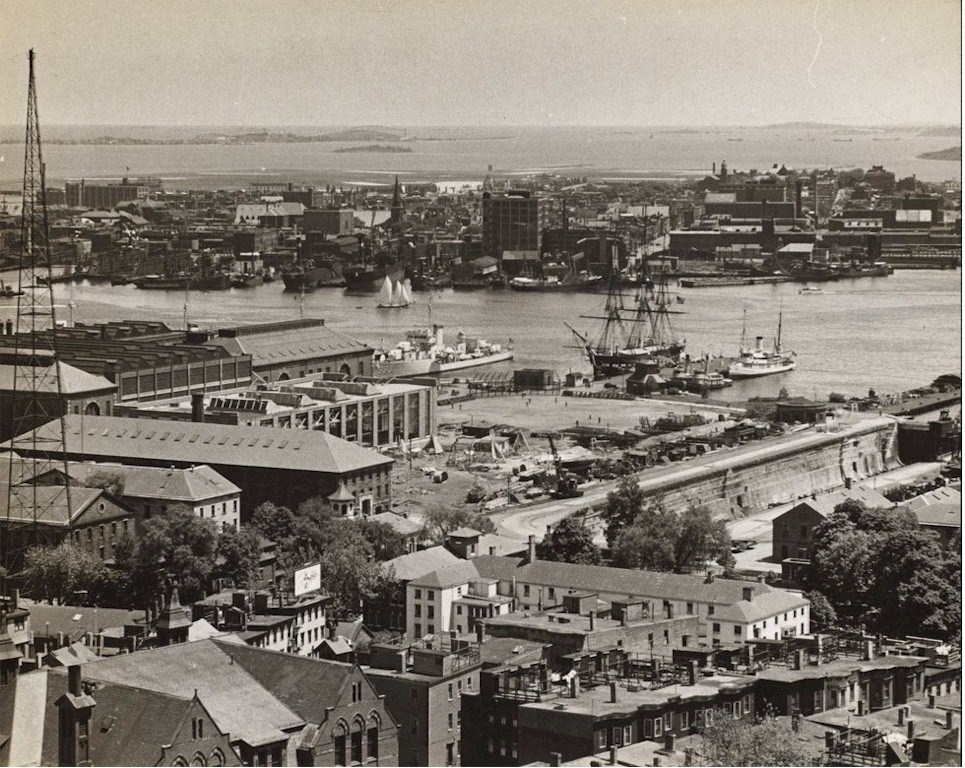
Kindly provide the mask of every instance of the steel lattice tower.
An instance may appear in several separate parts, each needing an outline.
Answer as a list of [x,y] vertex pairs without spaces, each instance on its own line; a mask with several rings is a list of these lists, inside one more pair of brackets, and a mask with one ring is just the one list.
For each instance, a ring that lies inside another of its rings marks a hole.
[[[6,353],[13,368],[13,429],[8,462],[7,517],[0,547],[3,563],[8,569],[20,567],[24,548],[34,543],[42,544],[60,539],[65,523],[69,535],[72,512],[69,485],[39,486],[32,482],[19,482],[57,471],[67,477],[65,438],[66,403],[63,396],[56,339],[48,221],[34,67],[34,52],[29,50],[29,77],[25,144],[19,280],[15,335]],[[61,427],[52,435],[40,428],[58,418]]]

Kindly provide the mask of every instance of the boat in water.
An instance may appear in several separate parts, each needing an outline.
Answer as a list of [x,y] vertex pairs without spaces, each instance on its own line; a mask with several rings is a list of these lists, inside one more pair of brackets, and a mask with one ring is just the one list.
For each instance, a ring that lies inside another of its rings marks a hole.
[[672,301],[667,291],[666,274],[661,272],[655,277],[651,275],[648,265],[645,261],[638,273],[637,289],[633,299],[635,306],[627,306],[627,299],[621,291],[617,263],[612,264],[606,300],[602,315],[582,315],[584,319],[602,320],[603,324],[595,338],[579,332],[566,323],[591,363],[595,377],[602,378],[632,372],[637,363],[652,358],[668,358],[676,363],[685,348],[686,340],[675,336],[670,321],[670,314],[682,314],[679,310],[670,309]]
[[689,360],[684,368],[675,370],[674,375],[670,383],[678,386],[689,392],[701,393],[719,390],[732,385],[733,381],[717,371],[710,371],[710,357],[706,355],[698,369],[691,369]]
[[134,285],[140,289],[167,290],[192,290],[201,291],[224,290],[230,288],[230,278],[228,274],[220,272],[205,273],[181,273],[174,275],[148,275],[133,279]]
[[372,260],[345,267],[343,273],[345,280],[346,289],[351,292],[365,292],[370,293],[380,291],[385,279],[389,278],[393,283],[402,281],[405,277],[405,263],[403,259],[395,257],[388,253],[384,253],[377,256]]
[[822,294],[823,290],[816,286],[806,286],[800,289],[798,293],[803,295]]
[[514,354],[511,344],[506,346],[491,343],[483,339],[471,338],[460,332],[457,336],[455,344],[449,345],[445,343],[442,325],[434,324],[430,328],[414,329],[407,332],[406,339],[390,349],[379,349],[374,354],[373,367],[378,375],[389,377],[405,377],[438,374],[511,360]]
[[295,292],[311,291],[323,287],[344,287],[347,283],[338,263],[334,260],[305,258],[290,263],[283,269],[281,275],[286,291]]
[[394,282],[388,277],[383,280],[383,285],[380,294],[380,299],[377,305],[380,308],[404,308],[409,306],[414,303],[412,297],[408,279]]
[[768,351],[763,348],[763,336],[757,336],[754,349],[745,347],[746,315],[745,309],[745,330],[742,334],[740,358],[730,366],[726,375],[732,379],[751,378],[787,372],[795,368],[796,364],[794,352],[787,352],[782,349],[781,341],[782,331],[782,311],[779,315],[778,329],[772,349]]
[[230,286],[233,288],[253,288],[263,283],[263,275],[260,273],[232,273],[230,276]]
[[554,276],[546,276],[538,278],[533,278],[522,276],[512,278],[509,282],[509,287],[514,290],[536,292],[552,292],[575,291],[592,289],[602,282],[602,277],[598,275],[593,275],[583,272],[571,277],[566,275],[562,278]]

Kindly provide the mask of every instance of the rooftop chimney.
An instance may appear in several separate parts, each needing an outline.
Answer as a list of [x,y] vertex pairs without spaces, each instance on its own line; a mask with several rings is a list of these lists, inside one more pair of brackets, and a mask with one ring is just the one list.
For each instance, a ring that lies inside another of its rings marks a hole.
[[551,752],[550,755],[550,766],[558,767],[562,765],[562,754],[558,752]]
[[915,738],[915,719],[910,718],[906,720],[907,728],[907,739],[910,741]]
[[618,699],[617,692],[617,684],[615,681],[611,681],[609,685],[610,689],[610,703],[616,703]]
[[68,667],[68,690],[71,695],[75,696],[79,696],[83,694],[81,678],[82,666],[79,664],[74,664],[69,666]]
[[936,702],[936,698],[935,694],[929,694],[928,697],[928,707],[931,708],[935,708]]
[[857,716],[864,716],[866,707],[866,704],[864,700],[859,700],[857,704]]
[[946,718],[945,725],[946,729],[951,730],[954,728],[954,718],[955,716],[953,711],[947,709],[946,714]]
[[903,725],[905,721],[905,707],[899,707],[897,711],[898,717],[898,725]]
[[708,570],[706,574],[705,584],[706,583],[713,583],[714,579],[714,573],[712,570]]
[[536,559],[536,544],[535,535],[528,535],[528,562],[533,563]]
[[191,421],[197,423],[204,423],[205,419],[204,400],[204,396],[203,392],[195,392],[191,394]]

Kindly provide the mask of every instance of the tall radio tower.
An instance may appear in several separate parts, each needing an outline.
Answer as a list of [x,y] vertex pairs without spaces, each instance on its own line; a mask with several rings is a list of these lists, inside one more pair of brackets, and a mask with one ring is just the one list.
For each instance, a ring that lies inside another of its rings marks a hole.
[[[24,548],[34,544],[49,543],[60,538],[65,527],[69,535],[72,514],[64,435],[66,406],[62,390],[56,339],[48,223],[34,67],[35,57],[32,48],[28,54],[29,70],[21,227],[21,250],[19,266],[19,288],[23,293],[18,297],[15,334],[4,356],[13,368],[12,404],[13,409],[11,450],[8,457],[7,519],[0,545],[3,563],[8,569],[20,567]],[[37,486],[31,479],[59,470],[66,480],[63,485]],[[54,435],[39,431],[43,424],[60,419],[60,430]]]

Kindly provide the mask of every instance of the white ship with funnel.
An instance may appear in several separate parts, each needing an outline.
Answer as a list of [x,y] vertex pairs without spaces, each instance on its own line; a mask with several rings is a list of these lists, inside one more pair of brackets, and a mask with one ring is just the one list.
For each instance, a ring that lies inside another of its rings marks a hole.
[[389,377],[406,377],[439,374],[511,360],[513,356],[512,340],[507,346],[491,343],[484,339],[472,338],[461,332],[457,336],[454,344],[446,344],[442,325],[435,324],[428,328],[407,331],[406,339],[390,349],[378,349],[374,355],[373,368],[377,375]]
[[740,356],[738,360],[731,365],[727,374],[732,379],[751,378],[787,372],[797,367],[793,352],[787,352],[782,349],[781,341],[782,329],[782,312],[780,313],[777,333],[771,350],[765,350],[763,346],[763,336],[757,336],[755,348],[747,348],[745,344],[746,322],[746,309],[745,312],[745,330],[742,334]]

